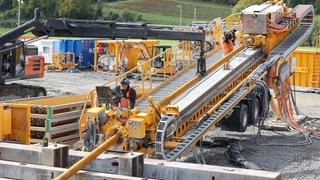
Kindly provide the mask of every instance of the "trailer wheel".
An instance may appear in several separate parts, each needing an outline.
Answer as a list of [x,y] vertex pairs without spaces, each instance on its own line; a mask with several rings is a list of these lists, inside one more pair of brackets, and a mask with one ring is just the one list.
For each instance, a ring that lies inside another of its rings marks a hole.
[[246,129],[248,125],[248,115],[249,111],[248,110],[248,106],[246,104],[242,104],[241,103],[240,108],[236,109],[236,114],[235,114],[238,119],[238,131],[240,132],[244,132]]
[[260,102],[259,100],[256,96],[253,100],[250,114],[250,123],[255,124],[257,123],[260,116],[260,109],[261,111]]

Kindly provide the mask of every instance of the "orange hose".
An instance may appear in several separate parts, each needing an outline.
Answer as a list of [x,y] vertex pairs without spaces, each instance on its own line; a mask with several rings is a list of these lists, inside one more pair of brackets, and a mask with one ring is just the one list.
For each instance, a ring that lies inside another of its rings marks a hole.
[[313,134],[318,136],[320,135],[320,131],[319,129],[315,129],[307,128],[304,127],[296,121],[293,115],[293,112],[290,99],[289,96],[291,92],[289,79],[288,79],[284,81],[281,86],[281,93],[280,98],[281,104],[283,108],[285,116],[290,126],[299,131],[305,133],[305,132]]

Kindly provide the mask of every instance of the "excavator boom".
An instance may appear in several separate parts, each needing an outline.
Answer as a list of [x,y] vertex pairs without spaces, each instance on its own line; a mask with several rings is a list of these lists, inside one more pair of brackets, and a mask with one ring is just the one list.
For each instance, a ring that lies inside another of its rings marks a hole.
[[[153,29],[144,23],[122,23],[111,21],[85,20],[58,18],[46,18],[41,9],[35,9],[33,19],[1,35],[0,36],[0,68],[0,82],[4,83],[4,82],[28,78],[38,78],[43,76],[44,70],[44,58],[34,56],[30,58],[24,51],[25,42],[19,41],[19,37],[30,32],[38,38],[43,37],[74,37],[97,38],[108,38],[112,39],[119,38],[154,39],[180,40],[195,41],[204,42],[205,38],[205,34],[201,32],[188,32],[160,29]],[[21,85],[20,88],[23,92],[29,92],[23,96],[18,94],[13,96],[20,98],[42,95],[46,95],[46,91],[40,87],[33,87]],[[11,90],[0,93],[4,96],[9,97],[7,92],[12,92]],[[15,71],[21,67],[21,74]],[[204,58],[200,59],[199,63],[204,63]],[[2,86],[1,89],[5,90],[6,86]],[[36,89],[42,91],[33,92]],[[26,73],[31,71],[31,75]],[[201,71],[205,71],[205,69],[201,69]],[[0,100],[8,100],[4,99],[0,98]]]

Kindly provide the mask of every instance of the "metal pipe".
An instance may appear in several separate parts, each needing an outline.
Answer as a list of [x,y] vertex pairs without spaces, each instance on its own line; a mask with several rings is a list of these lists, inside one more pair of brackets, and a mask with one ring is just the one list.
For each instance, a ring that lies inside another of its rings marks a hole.
[[122,133],[123,132],[119,131],[95,149],[72,166],[57,177],[56,180],[64,180],[69,178],[74,175],[80,170],[90,163],[98,156],[108,149],[108,148],[116,143],[122,135]]

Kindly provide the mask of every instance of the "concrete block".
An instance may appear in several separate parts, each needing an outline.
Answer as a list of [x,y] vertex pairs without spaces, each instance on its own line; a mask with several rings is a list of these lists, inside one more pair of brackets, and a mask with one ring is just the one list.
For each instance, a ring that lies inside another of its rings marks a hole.
[[41,164],[43,165],[55,167],[62,167],[64,168],[68,166],[68,159],[69,153],[68,145],[56,144],[51,144],[47,147],[42,147],[41,160]]
[[131,152],[130,152],[119,157],[119,165],[118,174],[123,175],[138,177],[142,177],[143,176],[144,166],[144,157],[143,153]]
[[34,145],[26,145],[22,144],[12,143],[1,142],[0,145],[0,159],[3,160],[18,162],[36,164],[40,164],[40,146]]

